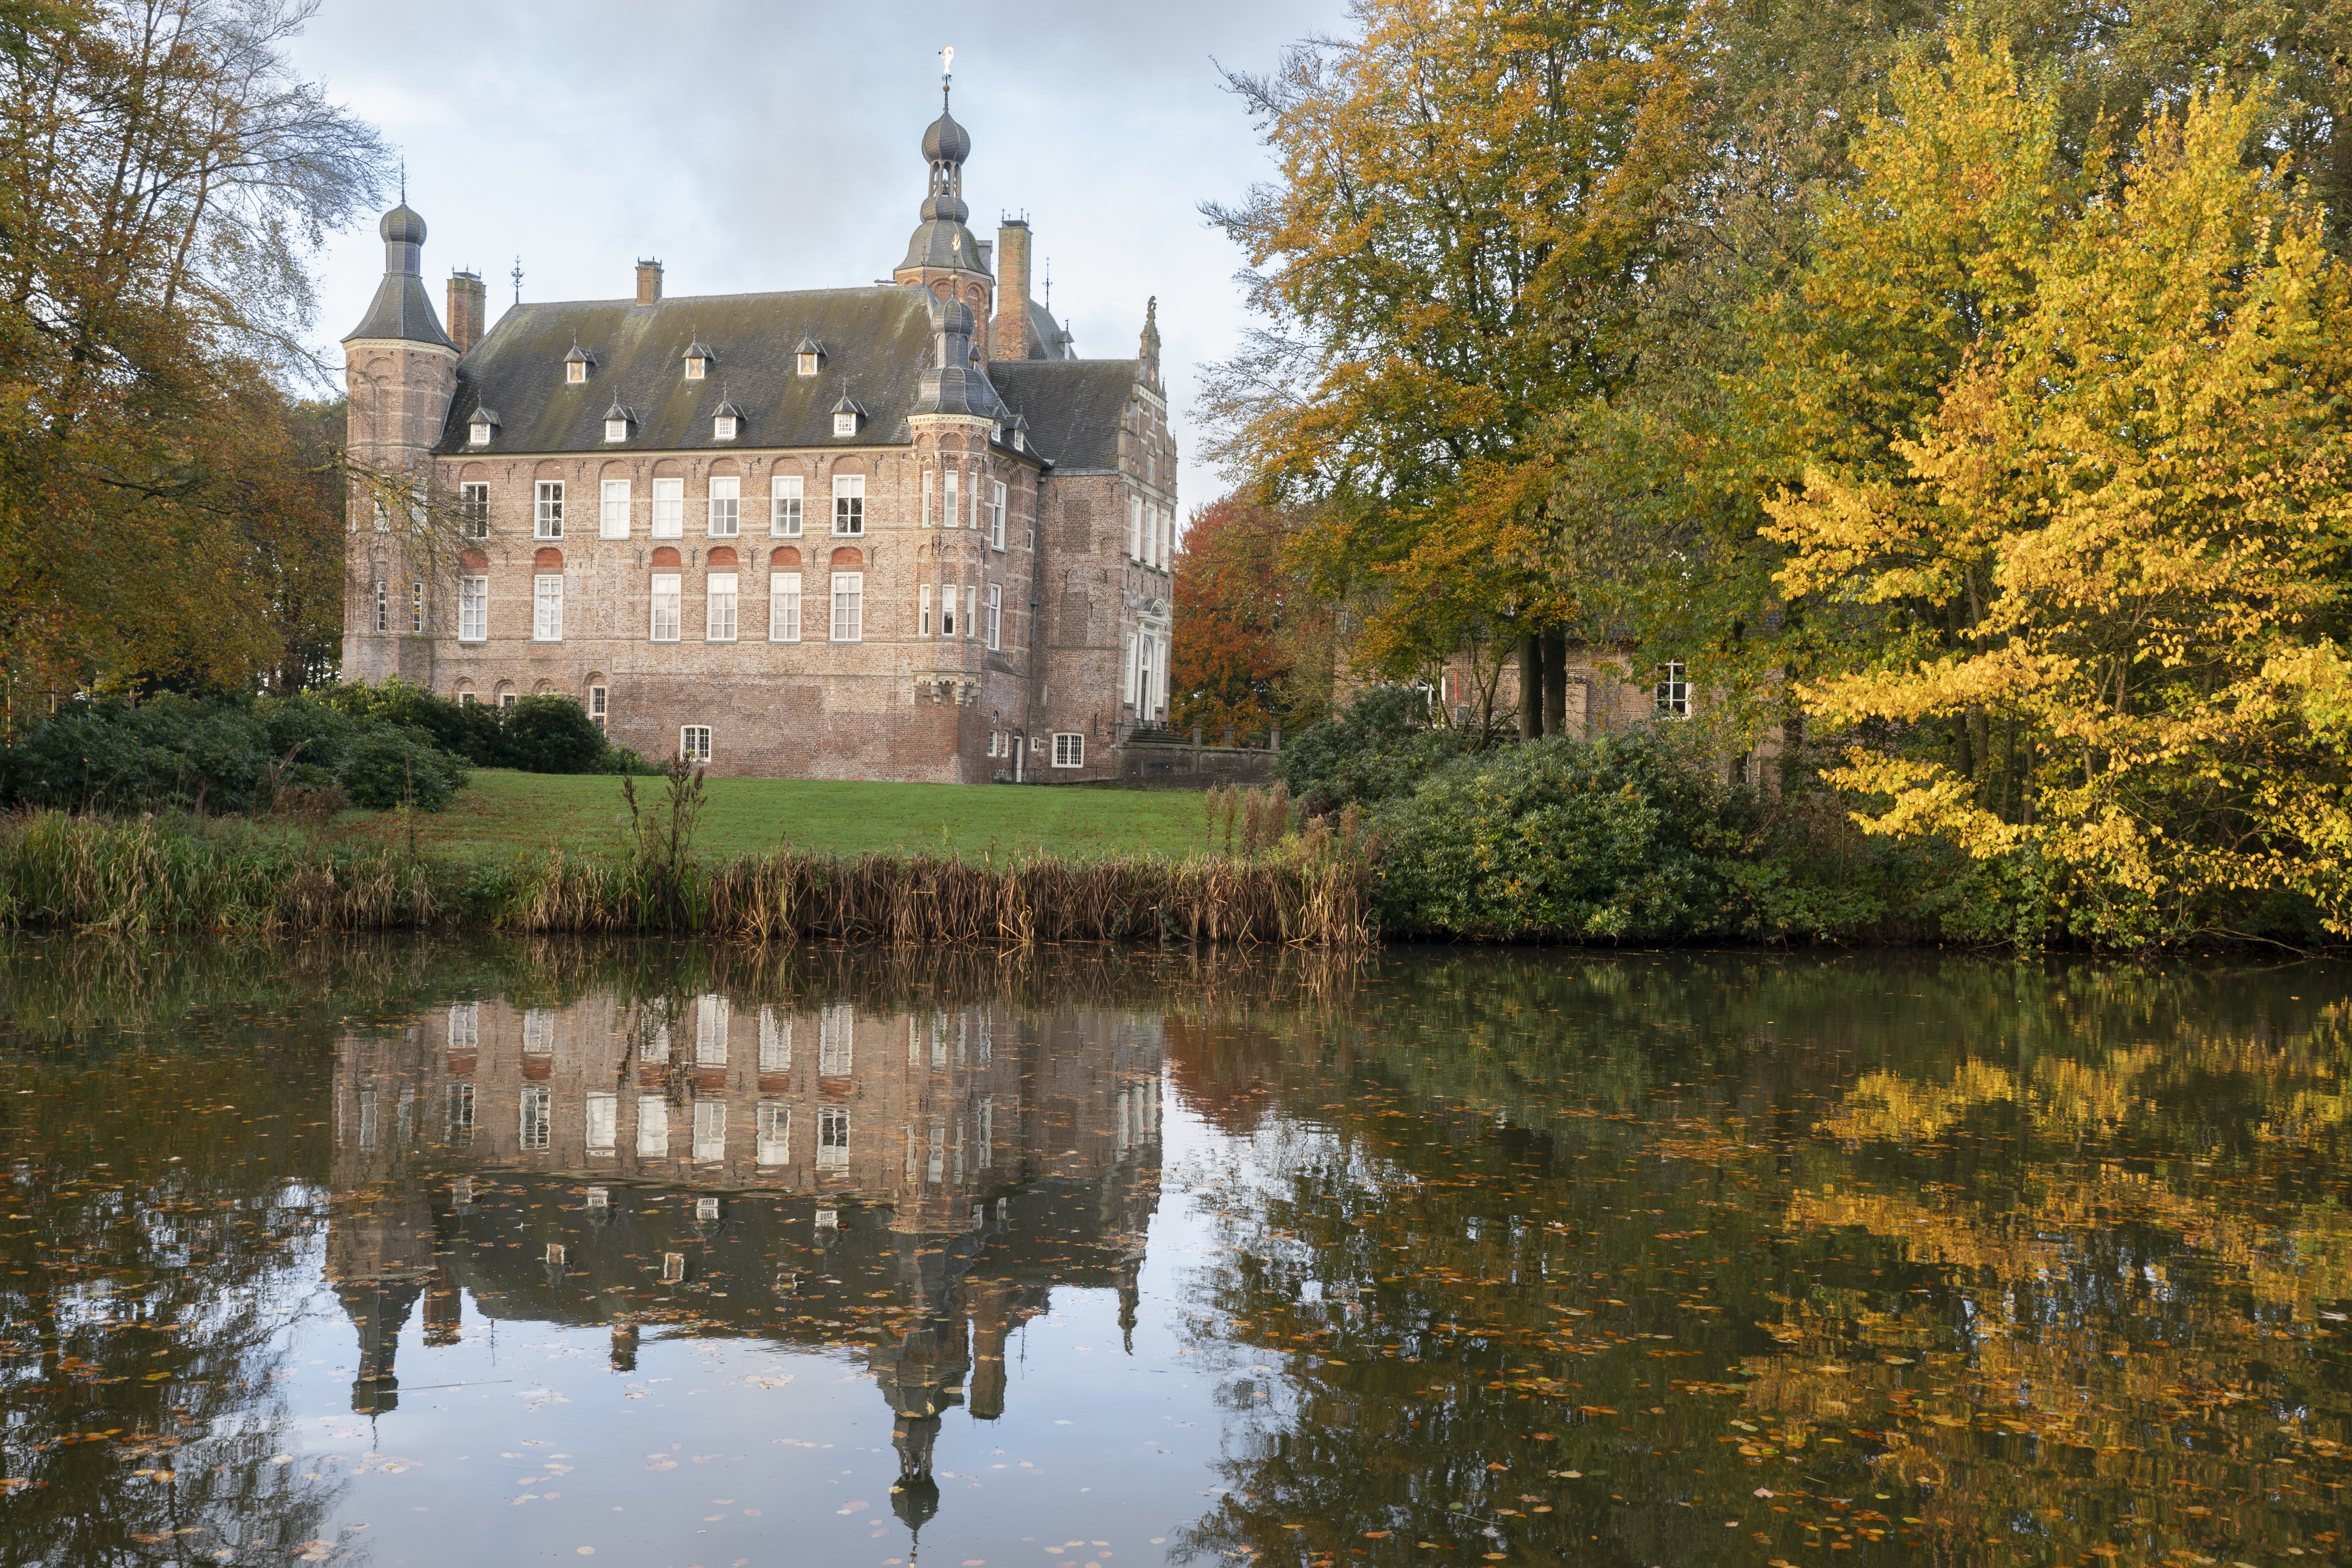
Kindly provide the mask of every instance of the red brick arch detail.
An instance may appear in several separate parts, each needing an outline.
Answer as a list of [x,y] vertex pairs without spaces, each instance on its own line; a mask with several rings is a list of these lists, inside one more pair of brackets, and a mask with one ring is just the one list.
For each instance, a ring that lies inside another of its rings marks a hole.
[[865,563],[862,552],[855,547],[841,547],[834,550],[830,557],[830,564],[835,570],[860,567]]
[[461,552],[460,562],[461,565],[471,570],[486,569],[488,563],[486,552],[474,549],[468,549]]
[[562,552],[558,549],[551,547],[543,547],[535,552],[533,565],[538,568],[561,568],[563,563]]
[[706,565],[710,569],[731,568],[737,564],[737,554],[731,547],[719,546],[709,549],[706,560]]
[[777,570],[798,567],[802,564],[802,554],[796,547],[784,546],[774,550],[771,555],[771,568]]
[[651,557],[651,566],[653,570],[674,569],[682,565],[679,552],[675,548],[664,546],[655,550]]

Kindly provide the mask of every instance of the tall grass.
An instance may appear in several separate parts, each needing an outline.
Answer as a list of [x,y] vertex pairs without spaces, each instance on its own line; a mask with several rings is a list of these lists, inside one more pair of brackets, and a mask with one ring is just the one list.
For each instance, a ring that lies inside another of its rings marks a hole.
[[1361,946],[1375,941],[1369,857],[1356,837],[1313,825],[1307,835],[1246,858],[968,861],[953,856],[835,858],[781,846],[764,854],[713,861],[667,854],[602,858],[552,848],[472,872],[389,847],[331,840],[295,830],[156,819],[121,822],[35,811],[0,820],[0,927],[64,926],[124,932],[198,930],[264,932],[474,925],[527,933],[689,932],[761,942],[825,939],[899,944],[966,943],[1019,947],[1044,942],[1109,941]]

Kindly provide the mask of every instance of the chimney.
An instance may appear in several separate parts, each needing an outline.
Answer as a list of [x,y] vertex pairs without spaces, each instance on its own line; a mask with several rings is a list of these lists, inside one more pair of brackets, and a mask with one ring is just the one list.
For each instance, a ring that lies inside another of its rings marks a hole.
[[482,278],[468,269],[454,272],[446,283],[446,329],[452,343],[461,357],[480,342],[485,327],[486,307],[486,287]]
[[982,265],[982,269],[993,276],[993,257],[994,242],[986,240],[976,241]]
[[636,305],[645,306],[659,302],[662,297],[663,267],[659,260],[640,258],[636,264]]
[[1028,337],[1028,309],[1031,294],[1031,232],[1025,218],[1013,218],[1001,223],[994,253],[1000,258],[996,296],[997,307],[992,327],[990,358],[998,361],[1024,360],[1031,356]]

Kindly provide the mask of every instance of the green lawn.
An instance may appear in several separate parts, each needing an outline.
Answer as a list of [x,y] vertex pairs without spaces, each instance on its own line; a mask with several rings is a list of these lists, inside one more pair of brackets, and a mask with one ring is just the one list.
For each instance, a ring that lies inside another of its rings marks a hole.
[[[712,777],[694,847],[702,856],[762,851],[784,838],[798,847],[850,855],[876,852],[957,851],[968,857],[1048,854],[1083,858],[1146,852],[1181,856],[1203,845],[1202,798],[1199,793],[1066,786],[944,785]],[[460,860],[499,859],[516,850],[559,845],[577,851],[611,852],[623,847],[626,816],[618,777],[537,775],[501,770],[478,770],[444,812],[418,817],[418,846]],[[342,819],[362,832],[396,832],[398,814],[353,811]],[[640,807],[653,808],[665,797],[665,780],[636,779]]]

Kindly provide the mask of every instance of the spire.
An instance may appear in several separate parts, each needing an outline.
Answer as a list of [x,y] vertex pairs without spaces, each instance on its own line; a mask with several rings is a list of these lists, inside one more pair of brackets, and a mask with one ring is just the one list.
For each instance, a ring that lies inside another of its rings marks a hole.
[[1156,387],[1160,379],[1161,340],[1156,322],[1156,296],[1150,298],[1147,308],[1147,319],[1140,336],[1139,359],[1145,370],[1148,382]]
[[[961,195],[962,167],[971,152],[971,136],[945,108],[951,79],[942,70],[942,114],[926,130],[921,147],[929,170],[927,195],[920,209],[921,224],[913,235],[899,270],[928,268],[959,269],[986,275],[975,238],[966,226],[970,212]],[[942,62],[951,66],[952,49],[941,49]]]
[[421,251],[427,232],[425,220],[404,201],[383,216],[378,229],[385,246],[385,273],[364,320],[342,341],[373,340],[403,340],[452,347],[433,308],[422,279]]

